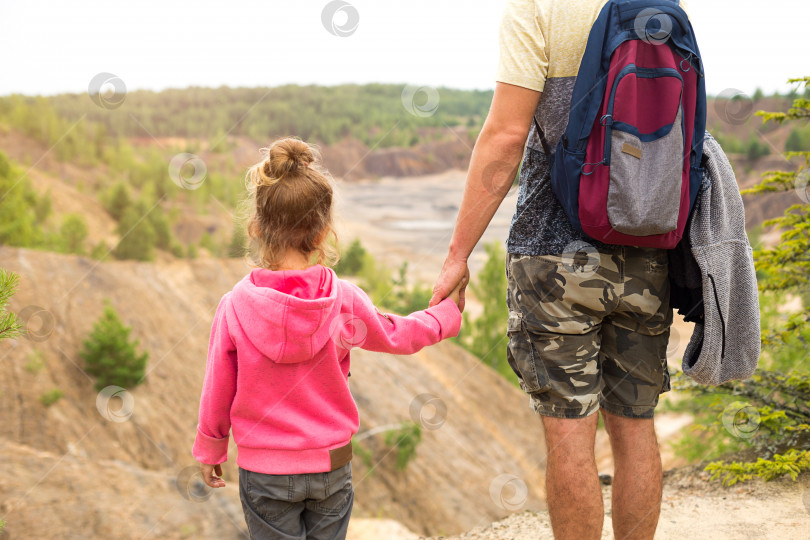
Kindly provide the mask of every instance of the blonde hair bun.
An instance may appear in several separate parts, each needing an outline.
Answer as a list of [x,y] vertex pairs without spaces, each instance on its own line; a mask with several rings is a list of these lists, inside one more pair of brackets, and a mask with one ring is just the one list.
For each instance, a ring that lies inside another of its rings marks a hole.
[[263,170],[264,176],[271,178],[279,179],[296,171],[302,167],[306,167],[315,161],[315,156],[310,146],[306,143],[300,140],[291,138],[286,138],[276,142],[268,149],[267,156],[263,165]]

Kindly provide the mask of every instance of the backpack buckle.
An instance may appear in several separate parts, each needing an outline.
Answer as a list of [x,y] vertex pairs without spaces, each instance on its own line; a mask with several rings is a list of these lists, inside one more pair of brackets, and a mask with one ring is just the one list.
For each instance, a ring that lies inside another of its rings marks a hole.
[[611,114],[604,114],[600,119],[600,124],[603,126],[611,126],[613,125],[613,121],[612,116]]

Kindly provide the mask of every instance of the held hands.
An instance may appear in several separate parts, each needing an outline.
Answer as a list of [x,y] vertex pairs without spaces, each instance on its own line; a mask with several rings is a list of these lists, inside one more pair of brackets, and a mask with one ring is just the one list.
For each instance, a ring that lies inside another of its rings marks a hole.
[[222,478],[222,470],[220,464],[213,465],[200,463],[200,470],[204,481],[206,485],[212,488],[218,488],[225,487],[226,484]]
[[445,262],[433,290],[433,295],[430,301],[430,306],[436,305],[445,298],[450,298],[458,305],[459,310],[463,312],[465,305],[465,293],[470,275],[466,260],[448,259]]

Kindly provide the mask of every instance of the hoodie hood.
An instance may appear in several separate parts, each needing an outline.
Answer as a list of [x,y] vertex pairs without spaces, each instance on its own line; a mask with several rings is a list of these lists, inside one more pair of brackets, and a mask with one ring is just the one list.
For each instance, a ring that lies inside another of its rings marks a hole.
[[265,356],[276,363],[296,363],[310,360],[331,341],[330,324],[340,315],[340,303],[338,299],[338,281],[333,271],[319,264],[303,270],[275,271],[260,268],[255,269],[234,287],[232,295],[232,307],[244,336]]

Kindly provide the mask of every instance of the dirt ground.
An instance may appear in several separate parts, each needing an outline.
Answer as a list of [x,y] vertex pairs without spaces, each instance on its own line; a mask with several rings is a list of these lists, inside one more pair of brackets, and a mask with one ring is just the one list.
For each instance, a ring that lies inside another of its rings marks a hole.
[[[729,488],[705,481],[707,474],[691,468],[678,471],[665,480],[661,514],[656,532],[655,539],[714,540],[740,539],[761,540],[804,540],[810,537],[810,474],[804,474],[795,482],[785,479],[767,483],[758,480]],[[433,540],[532,540],[553,538],[549,517],[546,511],[518,511],[502,521],[483,525],[460,535],[429,537]],[[355,520],[350,529],[349,540],[370,540],[374,538],[385,538],[389,540],[416,540],[422,537],[404,529],[398,524],[383,520]],[[604,487],[605,512],[602,539],[612,539],[610,501],[611,487]]]

